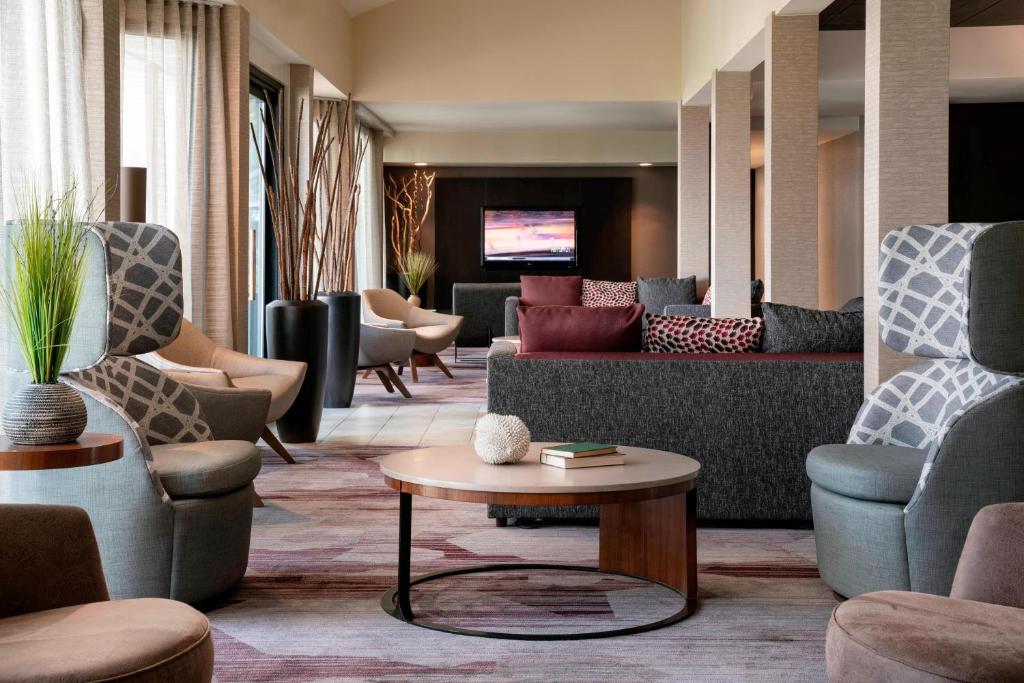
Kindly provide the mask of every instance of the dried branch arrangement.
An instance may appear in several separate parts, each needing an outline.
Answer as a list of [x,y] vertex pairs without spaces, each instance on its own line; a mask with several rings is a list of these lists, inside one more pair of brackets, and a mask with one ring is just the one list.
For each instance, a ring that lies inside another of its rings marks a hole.
[[[268,131],[275,159],[264,159],[261,142],[252,123],[250,129],[256,150],[273,224],[280,295],[283,300],[304,301],[315,300],[322,284],[326,259],[337,253],[339,240],[349,264],[352,260],[353,235],[355,227],[355,197],[358,193],[355,172],[343,173],[347,164],[352,164],[353,154],[342,154],[350,127],[345,125],[341,137],[330,137],[332,119],[338,115],[336,102],[329,102],[316,122],[314,142],[310,157],[308,175],[304,185],[300,177],[300,154],[301,134],[297,132],[290,154],[286,155],[279,125],[272,111],[262,122]],[[301,131],[305,101],[301,101],[299,107],[296,131]],[[342,207],[342,181],[347,178],[349,185],[348,199]],[[350,104],[347,103],[344,116],[348,117]]]
[[391,204],[390,225],[390,240],[395,262],[396,271],[405,272],[404,260],[408,254],[419,251],[422,227],[428,214],[433,197],[433,188],[436,172],[430,173],[416,169],[411,175],[399,177],[388,176],[385,188],[385,195]]

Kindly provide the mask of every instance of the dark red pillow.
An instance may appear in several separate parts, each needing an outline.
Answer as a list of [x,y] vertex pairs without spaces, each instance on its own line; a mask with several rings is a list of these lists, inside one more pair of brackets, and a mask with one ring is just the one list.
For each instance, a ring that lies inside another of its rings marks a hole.
[[530,276],[524,275],[520,277],[521,287],[520,303],[524,306],[581,306],[583,280],[582,276]]
[[635,304],[628,306],[598,307],[566,306],[520,306],[518,310],[521,353],[570,351],[591,352],[636,351],[641,350],[643,304]]

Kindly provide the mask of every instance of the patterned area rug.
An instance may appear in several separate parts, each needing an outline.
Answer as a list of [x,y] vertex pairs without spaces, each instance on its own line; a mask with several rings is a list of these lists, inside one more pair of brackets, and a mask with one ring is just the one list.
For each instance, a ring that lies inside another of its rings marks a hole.
[[[205,608],[214,626],[217,681],[749,681],[824,681],[823,648],[825,623],[836,602],[815,569],[813,533],[806,530],[756,529],[698,529],[700,597],[696,613],[683,622],[655,632],[606,640],[537,643],[473,638],[430,631],[401,623],[385,614],[379,604],[382,593],[394,581],[397,552],[398,495],[384,485],[376,461],[386,453],[423,443],[465,442],[485,396],[485,373],[481,364],[452,366],[457,380],[446,380],[436,371],[423,371],[410,401],[385,393],[375,378],[360,380],[353,409],[327,413],[321,443],[291,448],[299,464],[286,465],[265,448],[264,469],[255,483],[267,507],[256,509],[249,569],[241,586]],[[446,579],[414,591],[412,600],[421,615],[465,627],[526,630],[596,630],[629,625],[671,613],[678,605],[671,593],[623,579],[564,572],[503,572]],[[597,526],[561,525],[536,528],[497,528],[486,517],[484,506],[414,498],[412,563],[414,574],[475,564],[499,562],[543,562],[594,565],[597,559]]]

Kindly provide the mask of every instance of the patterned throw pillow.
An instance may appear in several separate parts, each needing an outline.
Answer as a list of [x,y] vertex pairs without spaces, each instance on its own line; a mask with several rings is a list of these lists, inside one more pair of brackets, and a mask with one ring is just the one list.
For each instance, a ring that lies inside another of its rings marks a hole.
[[708,306],[712,306],[712,290],[710,286],[706,291],[706,292],[700,305]]
[[644,351],[659,353],[751,353],[759,350],[764,332],[764,320],[759,318],[703,318],[647,314],[647,327],[644,334]]
[[637,302],[637,283],[633,281],[624,282],[591,280],[584,277],[582,287],[582,306],[587,307],[628,306]]

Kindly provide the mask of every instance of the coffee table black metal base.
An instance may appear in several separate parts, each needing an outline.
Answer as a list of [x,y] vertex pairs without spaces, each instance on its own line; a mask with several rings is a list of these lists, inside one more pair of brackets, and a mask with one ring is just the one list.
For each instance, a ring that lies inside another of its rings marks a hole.
[[[412,494],[400,492],[399,552],[398,584],[386,591],[381,600],[382,609],[395,618],[410,624],[429,629],[453,634],[500,639],[538,641],[552,641],[594,639],[637,634],[662,628],[680,622],[692,613],[695,601],[688,598],[679,590],[663,582],[626,573],[601,570],[596,567],[538,563],[515,563],[482,565],[435,572],[411,579],[411,528]],[[448,577],[471,574],[518,570],[550,570],[584,572],[626,577],[665,588],[679,596],[682,601],[682,607],[671,615],[654,622],[610,630],[563,633],[521,633],[467,629],[417,618],[410,604],[410,592],[412,587]]]

